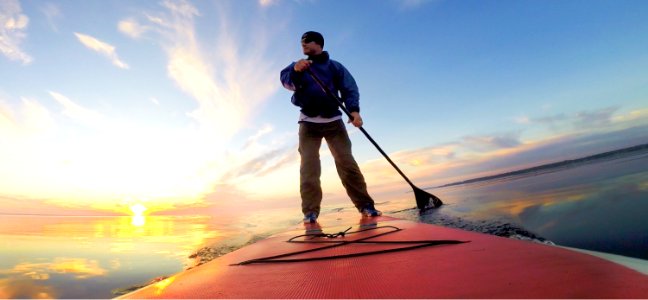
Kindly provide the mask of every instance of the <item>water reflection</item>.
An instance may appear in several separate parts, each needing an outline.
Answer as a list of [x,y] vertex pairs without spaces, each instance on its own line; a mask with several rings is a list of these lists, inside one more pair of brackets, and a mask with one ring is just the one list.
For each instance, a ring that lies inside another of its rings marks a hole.
[[34,281],[10,278],[12,279],[0,279],[0,298],[5,299],[13,298],[32,299],[47,299],[60,298],[52,286],[43,285],[39,285]]
[[98,261],[81,258],[69,258],[57,257],[52,262],[36,263],[21,263],[17,265],[12,269],[7,271],[10,274],[21,274],[35,280],[47,280],[50,278],[50,274],[69,274],[76,279],[85,279],[97,276],[103,276],[107,274],[107,270],[99,266]]
[[648,171],[645,167],[648,157],[644,156],[640,159],[636,158],[603,162],[545,174],[465,185],[438,189],[448,205],[441,211],[470,219],[493,220],[512,222],[556,243],[562,245],[648,259],[648,222],[643,221],[648,210]]
[[[257,211],[245,211],[239,215],[225,213],[210,216],[180,217],[146,216],[142,207],[131,217],[78,217],[0,216],[0,298],[113,298],[111,291],[149,282],[153,278],[174,274],[194,264],[187,257],[207,244],[215,248],[205,252],[220,255],[299,223],[300,212],[297,202],[289,208],[265,209]],[[446,205],[430,213],[442,220],[446,216],[458,216],[467,220],[503,221],[510,222],[561,245],[620,254],[648,259],[648,222],[643,221],[648,208],[648,155],[638,158],[620,159],[535,175],[435,189],[433,192],[442,198]],[[377,196],[378,207],[386,213],[398,216],[413,214],[409,218],[418,219],[411,192],[397,195]],[[323,213],[332,213],[340,217],[345,211],[355,216],[357,212],[346,200],[343,205],[331,204],[323,208]],[[162,291],[174,278],[170,277],[155,284]]]
[[175,277],[170,277],[160,281],[154,285],[155,291],[155,293],[154,294],[158,296],[161,295],[168,286],[172,284],[175,279]]
[[131,225],[138,227],[141,227],[145,225],[146,221],[146,217],[142,215],[136,215],[131,217]]
[[0,298],[112,298],[111,290],[129,286],[163,274],[173,274],[187,267],[191,262],[187,258],[191,252],[219,236],[219,230],[210,226],[209,217],[155,217],[139,215],[131,217],[54,217],[32,216],[3,216],[0,222],[0,238],[4,246],[0,250]]
[[130,207],[130,208],[133,213],[131,224],[134,226],[139,227],[144,226],[145,222],[146,222],[144,214],[144,212],[148,209],[141,204],[136,204]]

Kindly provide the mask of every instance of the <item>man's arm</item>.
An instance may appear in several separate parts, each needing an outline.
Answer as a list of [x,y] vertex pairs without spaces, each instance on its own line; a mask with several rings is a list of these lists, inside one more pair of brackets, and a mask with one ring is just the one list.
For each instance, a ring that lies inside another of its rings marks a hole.
[[353,120],[349,119],[348,123],[352,123],[356,127],[360,127],[364,124],[362,118],[360,114],[359,97],[359,89],[353,77],[347,69],[343,65],[338,63],[336,68],[340,79],[339,82],[340,86],[338,87],[341,94],[341,98],[344,102],[346,109],[352,114]]
[[299,61],[292,63],[287,67],[282,70],[280,74],[280,79],[284,87],[289,90],[294,91],[300,88],[303,79],[303,72],[310,67],[311,61],[303,59],[299,60]]
[[294,69],[295,63],[291,63],[290,65],[283,69],[280,73],[280,80],[285,88],[291,91],[296,91],[300,85],[301,79],[302,74],[298,74]]

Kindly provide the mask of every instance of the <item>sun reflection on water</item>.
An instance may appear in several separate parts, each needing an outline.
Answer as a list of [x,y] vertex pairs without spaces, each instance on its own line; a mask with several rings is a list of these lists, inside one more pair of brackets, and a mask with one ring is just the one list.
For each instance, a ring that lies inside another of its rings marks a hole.
[[155,289],[155,295],[161,295],[164,291],[175,279],[175,277],[169,277],[159,282],[154,285]]
[[139,204],[132,205],[130,208],[133,213],[133,215],[131,219],[131,224],[134,226],[139,227],[144,226],[146,222],[146,218],[143,214],[147,209],[144,205],[137,203]]
[[[73,298],[79,295],[98,295],[102,298],[112,298],[111,289],[122,288],[139,281],[144,282],[155,276],[177,273],[194,262],[187,257],[208,242],[223,234],[212,225],[209,216],[176,217],[170,216],[147,216],[145,207],[134,205],[131,209],[134,215],[119,217],[45,217],[7,216],[0,219],[0,241],[11,241],[12,247],[0,247],[0,259],[4,264],[0,269],[0,298],[13,298],[25,295],[34,298],[40,297],[37,292],[45,293],[50,298],[69,297]],[[135,279],[131,279],[133,271],[140,275]],[[161,286],[172,281],[167,279]]]
[[146,220],[145,216],[141,215],[136,215],[131,217],[131,223],[133,226],[140,227],[144,226],[146,222]]

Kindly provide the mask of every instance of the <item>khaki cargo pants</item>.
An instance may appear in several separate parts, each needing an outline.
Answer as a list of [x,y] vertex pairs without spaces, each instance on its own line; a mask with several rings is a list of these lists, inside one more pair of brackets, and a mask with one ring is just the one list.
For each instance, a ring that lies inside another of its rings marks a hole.
[[337,171],[343,185],[348,195],[358,211],[368,205],[374,206],[374,200],[369,196],[364,178],[351,152],[351,143],[343,120],[338,120],[330,123],[318,123],[300,122],[299,133],[299,152],[301,157],[300,172],[300,191],[302,202],[302,212],[306,214],[313,211],[319,215],[322,198],[322,191],[320,179],[321,169],[319,152],[322,140],[325,139],[334,159]]

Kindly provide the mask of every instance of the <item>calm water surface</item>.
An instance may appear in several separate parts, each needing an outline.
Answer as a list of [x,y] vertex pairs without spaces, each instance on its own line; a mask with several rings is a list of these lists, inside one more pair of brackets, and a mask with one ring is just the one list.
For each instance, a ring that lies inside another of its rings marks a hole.
[[516,224],[542,237],[561,245],[648,259],[648,165],[648,152],[609,160],[596,162],[572,168],[562,168],[518,177],[439,189],[438,193],[443,195],[449,204],[441,209],[439,213],[462,216],[468,219],[478,219],[491,221],[502,220]]
[[[289,209],[277,209],[240,216],[203,216],[181,217],[151,216],[142,218],[128,217],[78,217],[0,216],[0,298],[112,298],[114,290],[144,284],[159,276],[175,274],[196,263],[187,257],[206,244],[229,251],[250,242],[299,223],[299,211],[296,207]],[[413,209],[414,201],[411,192],[389,199],[377,199],[382,210],[394,216],[436,224],[442,219],[461,220],[453,224],[462,227],[461,223],[498,224],[504,222],[513,224],[561,245],[614,253],[648,259],[648,178],[648,155],[640,153],[611,160],[595,162],[577,167],[546,170],[540,173],[430,190],[443,199],[447,205],[422,217]],[[323,213],[335,213],[341,210],[351,210],[348,204],[326,206]]]

